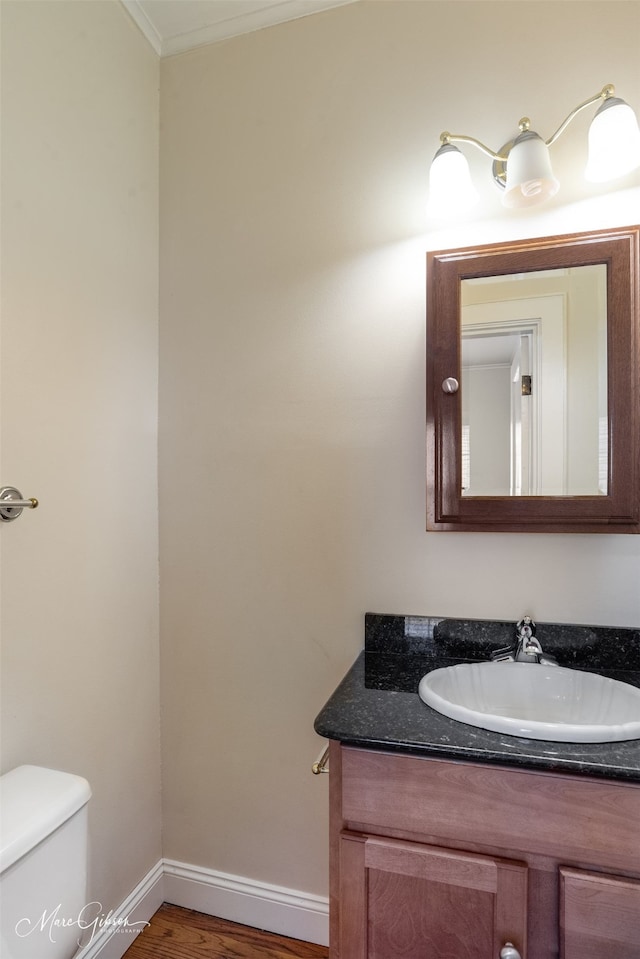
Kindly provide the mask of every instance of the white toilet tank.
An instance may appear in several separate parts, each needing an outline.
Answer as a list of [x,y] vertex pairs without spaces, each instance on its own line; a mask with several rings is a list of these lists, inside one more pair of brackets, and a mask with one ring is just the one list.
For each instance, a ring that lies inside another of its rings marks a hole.
[[24,765],[0,777],[0,956],[4,959],[72,959],[82,934],[82,909],[86,906],[87,876],[87,805],[91,792],[88,782],[82,777],[41,767]]

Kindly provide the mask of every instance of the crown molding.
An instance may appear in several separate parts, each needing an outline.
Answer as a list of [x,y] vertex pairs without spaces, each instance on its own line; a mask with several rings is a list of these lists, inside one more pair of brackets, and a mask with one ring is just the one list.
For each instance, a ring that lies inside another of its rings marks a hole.
[[265,28],[355,2],[358,0],[280,0],[261,9],[235,15],[231,17],[194,30],[190,30],[170,36],[163,37],[145,11],[139,0],[121,0],[122,4],[160,58],[175,55],[197,47],[218,42]]
[[162,38],[152,23],[149,19],[137,0],[120,0],[123,6],[146,38],[158,56],[162,56]]

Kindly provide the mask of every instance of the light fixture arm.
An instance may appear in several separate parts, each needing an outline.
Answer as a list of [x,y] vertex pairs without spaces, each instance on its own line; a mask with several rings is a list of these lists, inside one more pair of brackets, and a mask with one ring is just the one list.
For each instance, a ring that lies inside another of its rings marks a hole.
[[440,134],[440,141],[443,146],[452,142],[466,142],[474,145],[489,157],[494,160],[501,160],[506,161],[506,156],[496,153],[476,138],[465,135],[452,134],[446,131]]
[[615,88],[612,84],[608,84],[597,94],[584,101],[571,111],[551,137],[545,141],[547,146],[551,145],[556,141],[576,115],[585,108],[592,105],[600,100],[606,100],[614,96],[615,92]]
[[[513,144],[513,140],[501,147],[501,152],[496,152],[474,137],[444,131],[440,135],[440,141],[443,145],[453,142],[463,142],[472,144],[493,160],[504,163],[507,159],[509,150]],[[570,112],[550,138],[545,141],[547,146],[552,145],[561,135],[577,114],[587,107],[592,105],[600,100],[607,100],[615,95],[615,88],[611,83],[602,88],[600,92],[584,101]],[[520,132],[529,129],[530,120],[524,116],[519,122]]]

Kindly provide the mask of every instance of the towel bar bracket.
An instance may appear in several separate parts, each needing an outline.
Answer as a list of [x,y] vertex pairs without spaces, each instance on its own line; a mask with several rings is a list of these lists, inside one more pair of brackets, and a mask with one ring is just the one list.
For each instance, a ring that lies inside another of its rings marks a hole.
[[323,773],[329,774],[329,768],[328,764],[329,756],[329,746],[327,745],[326,747],[318,758],[312,765],[312,771],[315,776]]
[[34,498],[23,499],[21,492],[14,487],[2,487],[0,490],[0,521],[5,522],[9,522],[18,518],[21,514],[23,509],[34,509],[38,507],[38,500]]

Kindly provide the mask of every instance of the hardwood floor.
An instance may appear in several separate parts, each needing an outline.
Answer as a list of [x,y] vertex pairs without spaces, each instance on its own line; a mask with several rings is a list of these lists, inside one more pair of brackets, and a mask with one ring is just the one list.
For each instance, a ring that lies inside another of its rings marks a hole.
[[138,935],[125,954],[125,959],[328,959],[328,948],[273,934],[165,903],[151,919],[151,924]]

